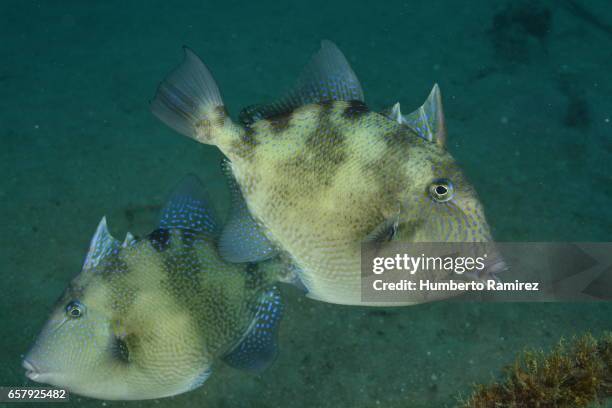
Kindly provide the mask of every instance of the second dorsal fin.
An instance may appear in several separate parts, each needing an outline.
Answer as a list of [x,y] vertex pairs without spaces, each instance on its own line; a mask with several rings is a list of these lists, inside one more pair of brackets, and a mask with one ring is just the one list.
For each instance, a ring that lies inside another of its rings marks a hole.
[[208,194],[197,177],[193,175],[187,175],[174,190],[161,212],[159,222],[159,228],[164,229],[179,229],[191,231],[198,234],[213,236],[217,236],[218,228],[213,209],[208,198]]
[[255,105],[244,108],[240,114],[240,120],[243,124],[248,125],[262,119],[276,116],[288,113],[301,106],[325,101],[336,100],[348,101],[353,100],[364,101],[364,95],[358,79],[345,57],[335,44],[327,40],[323,40],[320,49],[311,59],[302,72],[293,88],[277,101],[267,104]]

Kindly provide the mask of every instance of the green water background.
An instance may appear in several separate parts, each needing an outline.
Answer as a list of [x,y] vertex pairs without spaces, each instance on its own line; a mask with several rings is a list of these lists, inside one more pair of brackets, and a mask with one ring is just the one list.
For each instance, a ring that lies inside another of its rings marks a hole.
[[[215,148],[194,143],[163,126],[148,112],[148,103],[160,79],[181,60],[181,45],[188,45],[204,58],[218,81],[230,113],[235,116],[242,106],[272,99],[291,84],[322,38],[332,39],[343,50],[361,80],[369,106],[378,110],[400,101],[406,112],[420,106],[435,81],[441,85],[449,130],[449,147],[479,192],[496,239],[503,241],[610,241],[612,222],[612,11],[608,1],[469,2],[250,1],[0,1],[0,255],[0,385],[32,385],[25,378],[19,362],[66,284],[80,269],[87,245],[101,216],[107,215],[111,231],[120,238],[129,230],[137,234],[148,233],[169,189],[187,173],[196,172],[215,195],[221,213],[227,207],[228,195],[219,167],[221,156]],[[611,329],[612,304],[479,304],[437,303],[399,309],[371,309],[328,305],[305,299],[295,290],[285,287],[286,313],[280,333],[281,353],[275,365],[257,377],[219,364],[203,388],[177,397],[151,402],[111,403],[73,397],[74,406],[318,407],[451,407],[459,393],[467,393],[472,382],[489,381],[524,347],[549,347],[562,336]]]

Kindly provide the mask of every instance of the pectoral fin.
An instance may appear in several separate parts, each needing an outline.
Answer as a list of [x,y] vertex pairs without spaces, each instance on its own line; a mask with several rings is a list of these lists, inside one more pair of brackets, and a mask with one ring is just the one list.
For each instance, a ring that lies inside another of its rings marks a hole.
[[396,235],[398,230],[399,221],[399,217],[394,216],[385,220],[379,224],[368,234],[366,236],[363,241],[365,243],[380,243],[392,241]]

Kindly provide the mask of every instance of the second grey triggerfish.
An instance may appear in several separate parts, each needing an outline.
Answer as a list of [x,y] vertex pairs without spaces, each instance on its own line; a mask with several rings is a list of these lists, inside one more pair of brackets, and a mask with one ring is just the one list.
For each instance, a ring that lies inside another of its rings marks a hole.
[[292,90],[276,102],[243,109],[236,124],[228,115],[219,90],[209,70],[192,51],[186,48],[184,61],[160,84],[151,105],[152,112],[173,129],[200,142],[217,146],[229,160],[228,167],[246,204],[237,206],[221,238],[220,250],[223,257],[233,262],[256,261],[278,256],[285,261],[312,298],[338,304],[361,304],[361,243],[370,241],[385,242],[395,240],[409,242],[486,242],[491,240],[489,227],[476,192],[445,147],[446,131],[439,87],[435,86],[424,105],[410,114],[402,116],[398,105],[381,113],[368,109],[359,81],[343,55],[333,43],[324,40],[320,51],[314,55]]
[[273,266],[268,263],[254,264],[230,264],[219,258],[216,247],[219,227],[197,180],[191,176],[175,192],[162,212],[158,228],[145,238],[137,239],[128,233],[123,243],[111,237],[103,217],[92,240],[82,271],[70,284],[55,305],[51,316],[23,361],[27,377],[35,381],[54,385],[84,396],[113,400],[153,399],[183,393],[199,386],[207,379],[217,362],[222,360],[234,367],[251,370],[260,370],[269,364],[277,354],[276,339],[281,313],[281,304]]

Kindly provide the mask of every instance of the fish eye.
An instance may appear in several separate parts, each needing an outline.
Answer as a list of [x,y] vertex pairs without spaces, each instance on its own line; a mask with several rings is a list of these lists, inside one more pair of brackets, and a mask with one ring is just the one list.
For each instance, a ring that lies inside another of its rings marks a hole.
[[454,189],[452,184],[450,180],[444,179],[437,179],[432,182],[429,187],[429,192],[431,196],[435,201],[440,202],[445,202],[453,198],[454,194]]
[[66,307],[66,313],[68,317],[73,318],[78,318],[82,316],[84,312],[84,307],[79,301],[75,300],[69,303]]

